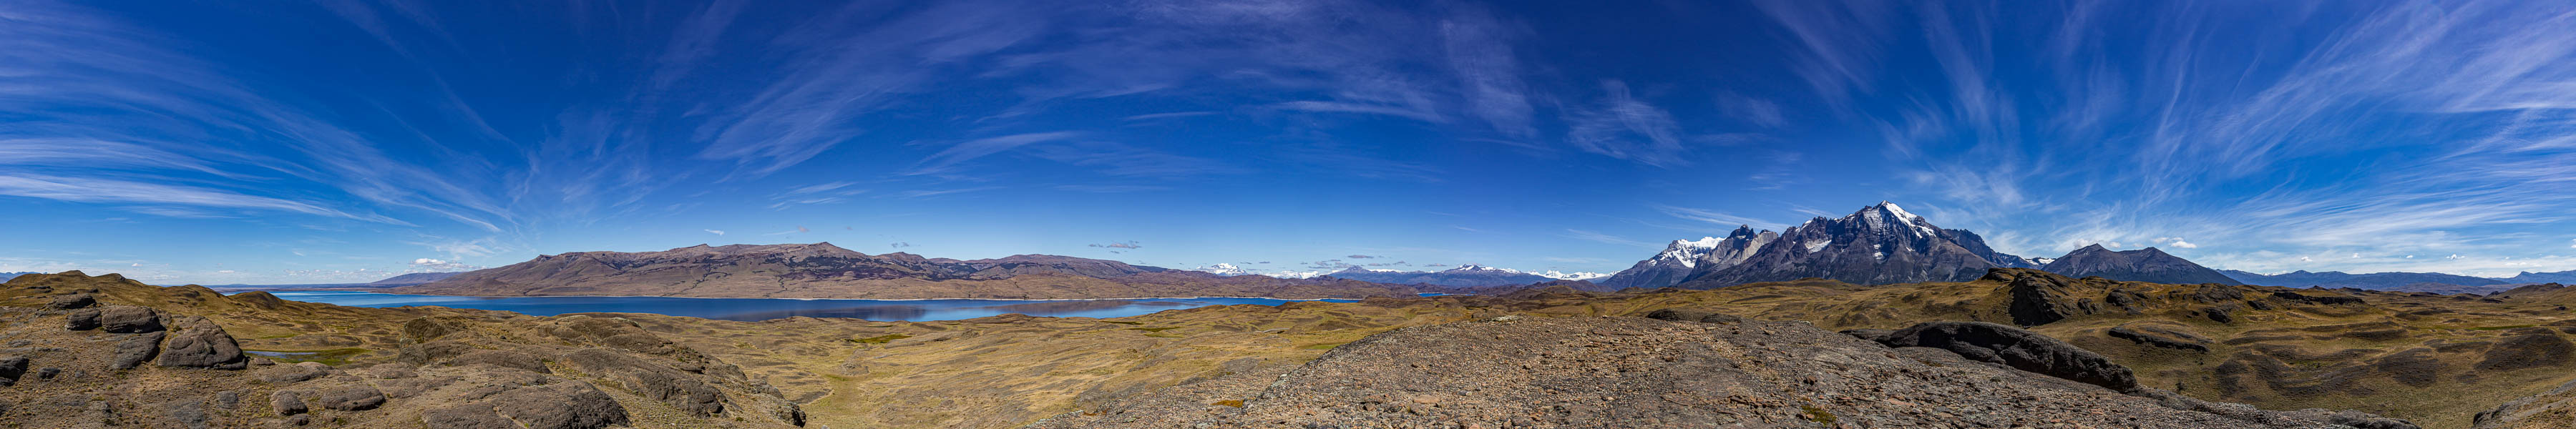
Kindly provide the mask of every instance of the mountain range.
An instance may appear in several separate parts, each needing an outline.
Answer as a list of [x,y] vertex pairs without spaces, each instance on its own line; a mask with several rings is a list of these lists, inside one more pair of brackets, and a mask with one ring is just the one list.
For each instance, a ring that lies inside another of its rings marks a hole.
[[1972,231],[1941,228],[1893,203],[1881,202],[1840,218],[1817,217],[1779,232],[1759,231],[1742,225],[1726,237],[1676,241],[1656,255],[1597,283],[1608,289],[1668,287],[1710,288],[1754,282],[1790,280],[1813,277],[1859,284],[1878,284],[1972,280],[1992,268],[2034,268],[2042,262],[1995,251]]
[[1884,284],[1970,280],[1993,268],[2035,268],[2076,277],[2096,276],[2118,280],[2186,284],[2244,284],[2238,279],[2154,248],[2115,252],[2094,244],[2055,258],[2029,258],[1995,251],[1974,231],[1941,228],[1893,203],[1881,202],[1840,218],[1817,217],[1777,232],[1741,226],[1726,236],[1674,241],[1659,253],[1609,277],[1594,281],[1602,290],[1673,287],[1703,289],[1758,282],[1819,278],[1857,284]]
[[1394,284],[1421,284],[1458,287],[1479,286],[1522,285],[1554,281],[1560,279],[1509,269],[1488,267],[1470,264],[1446,270],[1431,272],[1385,270],[1374,270],[1356,266],[1324,275],[1336,278]]
[[459,274],[444,279],[391,289],[398,293],[483,296],[596,295],[635,296],[900,299],[971,298],[1032,299],[1066,299],[1233,296],[1305,299],[1416,295],[1426,291],[1416,287],[1331,278],[1285,279],[1256,275],[1232,276],[1127,264],[1123,262],[1052,255],[1018,255],[995,259],[961,260],[896,253],[869,255],[825,243],[809,244],[695,246],[655,252],[576,252],[541,256],[526,262]]
[[36,272],[0,272],[0,281],[6,281],[22,275],[35,274],[41,274]]

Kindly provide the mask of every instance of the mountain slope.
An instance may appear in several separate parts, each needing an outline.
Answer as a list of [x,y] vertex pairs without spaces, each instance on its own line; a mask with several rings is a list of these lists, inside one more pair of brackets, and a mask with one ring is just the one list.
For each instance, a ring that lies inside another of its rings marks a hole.
[[1372,296],[1409,296],[1422,292],[1413,287],[1334,279],[1282,279],[1263,276],[1233,276],[1132,265],[1115,261],[1045,255],[1019,255],[997,259],[965,260],[930,258],[904,253],[869,255],[821,243],[813,244],[698,246],[655,252],[578,252],[542,256],[526,262],[461,274],[438,281],[392,289],[398,293],[486,296],[582,295],[890,299],[982,298],[1059,299],[1229,296],[1296,298],[1356,298]]
[[2116,280],[2176,284],[2213,283],[2235,285],[2244,284],[2224,274],[2152,247],[2129,251],[2110,251],[2097,244],[2075,250],[2047,264],[2042,270],[2073,277],[2087,277],[2096,276]]
[[458,275],[464,272],[433,272],[431,273],[415,273],[405,274],[369,283],[366,285],[373,286],[399,286],[423,284],[441,280]]
[[1472,265],[1434,272],[1387,271],[1370,270],[1359,267],[1352,267],[1325,275],[1336,278],[1391,284],[1421,284],[1460,287],[1514,285],[1523,285],[1553,281],[1558,279],[1513,270]]
[[2504,282],[2514,284],[2557,283],[2576,283],[2576,270],[2569,271],[2537,273],[2531,272],[2522,272],[2513,277],[2497,279]]
[[2006,265],[2027,265],[2027,259],[1991,251],[1978,236],[1963,230],[1942,229],[1892,203],[1882,202],[1836,220],[1818,217],[1780,232],[1776,237],[1733,264],[1701,264],[1681,287],[1701,289],[1764,281],[1780,281],[1814,277],[1859,284],[1887,284],[1932,281],[1963,281],[1979,277],[1988,269]]

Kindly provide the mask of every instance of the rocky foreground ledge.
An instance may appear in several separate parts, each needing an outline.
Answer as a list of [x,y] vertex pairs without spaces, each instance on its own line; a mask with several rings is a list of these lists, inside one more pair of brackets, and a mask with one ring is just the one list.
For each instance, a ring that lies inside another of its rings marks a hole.
[[[1434,428],[1582,427],[1677,428],[2109,427],[2132,428],[2414,428],[2413,424],[2351,411],[2263,411],[2246,405],[2209,403],[2139,391],[2131,379],[2128,391],[2016,369],[2017,365],[2064,374],[2089,374],[2088,381],[2114,384],[2127,379],[2127,369],[2061,342],[2001,325],[1973,324],[1979,336],[1909,332],[1925,346],[1894,347],[1798,322],[1753,321],[1705,312],[1659,312],[1656,316],[1681,321],[1626,317],[1534,318],[1507,316],[1489,320],[1398,329],[1347,344],[1295,370],[1248,373],[1172,388],[1041,421],[1032,427],[1411,427]],[[1865,332],[1883,338],[1895,332]]]

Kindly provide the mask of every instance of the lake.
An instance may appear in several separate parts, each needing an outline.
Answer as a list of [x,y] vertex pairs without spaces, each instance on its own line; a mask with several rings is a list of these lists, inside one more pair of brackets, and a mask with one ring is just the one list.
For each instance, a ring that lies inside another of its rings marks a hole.
[[[1053,317],[1085,317],[1104,318],[1142,315],[1160,311],[1216,305],[1256,304],[1273,306],[1296,301],[1264,298],[1176,298],[1084,300],[995,300],[971,299],[911,300],[631,297],[477,297],[410,295],[347,291],[271,291],[281,299],[356,307],[434,306],[505,311],[541,316],[588,312],[619,312],[646,313],[740,321],[756,321],[799,316],[862,319],[881,321],[930,321],[966,319],[1012,313]],[[1356,302],[1351,300],[1319,300],[1330,302]]]

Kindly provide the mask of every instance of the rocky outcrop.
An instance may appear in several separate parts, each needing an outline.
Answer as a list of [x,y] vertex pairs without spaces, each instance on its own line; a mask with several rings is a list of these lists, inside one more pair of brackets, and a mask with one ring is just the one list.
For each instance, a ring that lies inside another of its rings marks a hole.
[[2212,341],[2204,337],[2174,328],[2162,326],[2128,323],[2105,331],[2108,336],[2132,341],[2139,344],[2163,348],[2207,352]]
[[130,369],[150,360],[159,354],[161,343],[165,336],[166,332],[151,332],[140,334],[130,334],[124,339],[118,342],[111,357],[110,369]]
[[28,371],[30,363],[29,358],[18,356],[0,357],[0,387],[12,386],[18,383],[19,379]]
[[1712,310],[1686,309],[1661,309],[1648,313],[1645,317],[1653,319],[1682,322],[1717,323],[1731,323],[1743,321],[1742,317]]
[[164,366],[237,370],[247,368],[248,362],[235,340],[218,325],[201,317],[185,316],[177,324],[180,328],[170,336],[167,346],[160,354],[156,364]]
[[2127,368],[2112,362],[2106,357],[2047,336],[2004,325],[1981,322],[1930,322],[1863,339],[1871,340],[1890,347],[1925,347],[1949,351],[1971,360],[2000,364],[2021,370],[2084,383],[2124,392],[2138,388],[2134,374]]
[[681,371],[665,365],[608,350],[595,348],[576,351],[563,356],[562,361],[583,372],[607,377],[622,384],[625,389],[644,397],[660,401],[684,412],[701,417],[712,416],[725,411],[724,395],[716,388]]
[[147,307],[116,305],[101,307],[98,316],[100,328],[109,333],[139,333],[160,331],[164,329],[157,311]]
[[[2016,325],[2033,326],[2051,323],[2074,316],[2093,313],[2101,310],[2089,299],[2072,297],[2072,280],[2062,276],[2039,273],[2010,276],[2008,289],[2011,299],[2008,311]],[[1989,273],[1988,279],[1996,277],[1995,273],[2008,272],[2002,269]]]
[[386,395],[374,387],[361,384],[344,386],[318,391],[316,404],[326,409],[345,411],[361,411],[375,408],[385,403],[387,399]]
[[69,294],[54,296],[48,299],[47,309],[64,310],[87,308],[96,305],[95,297],[87,294]]

